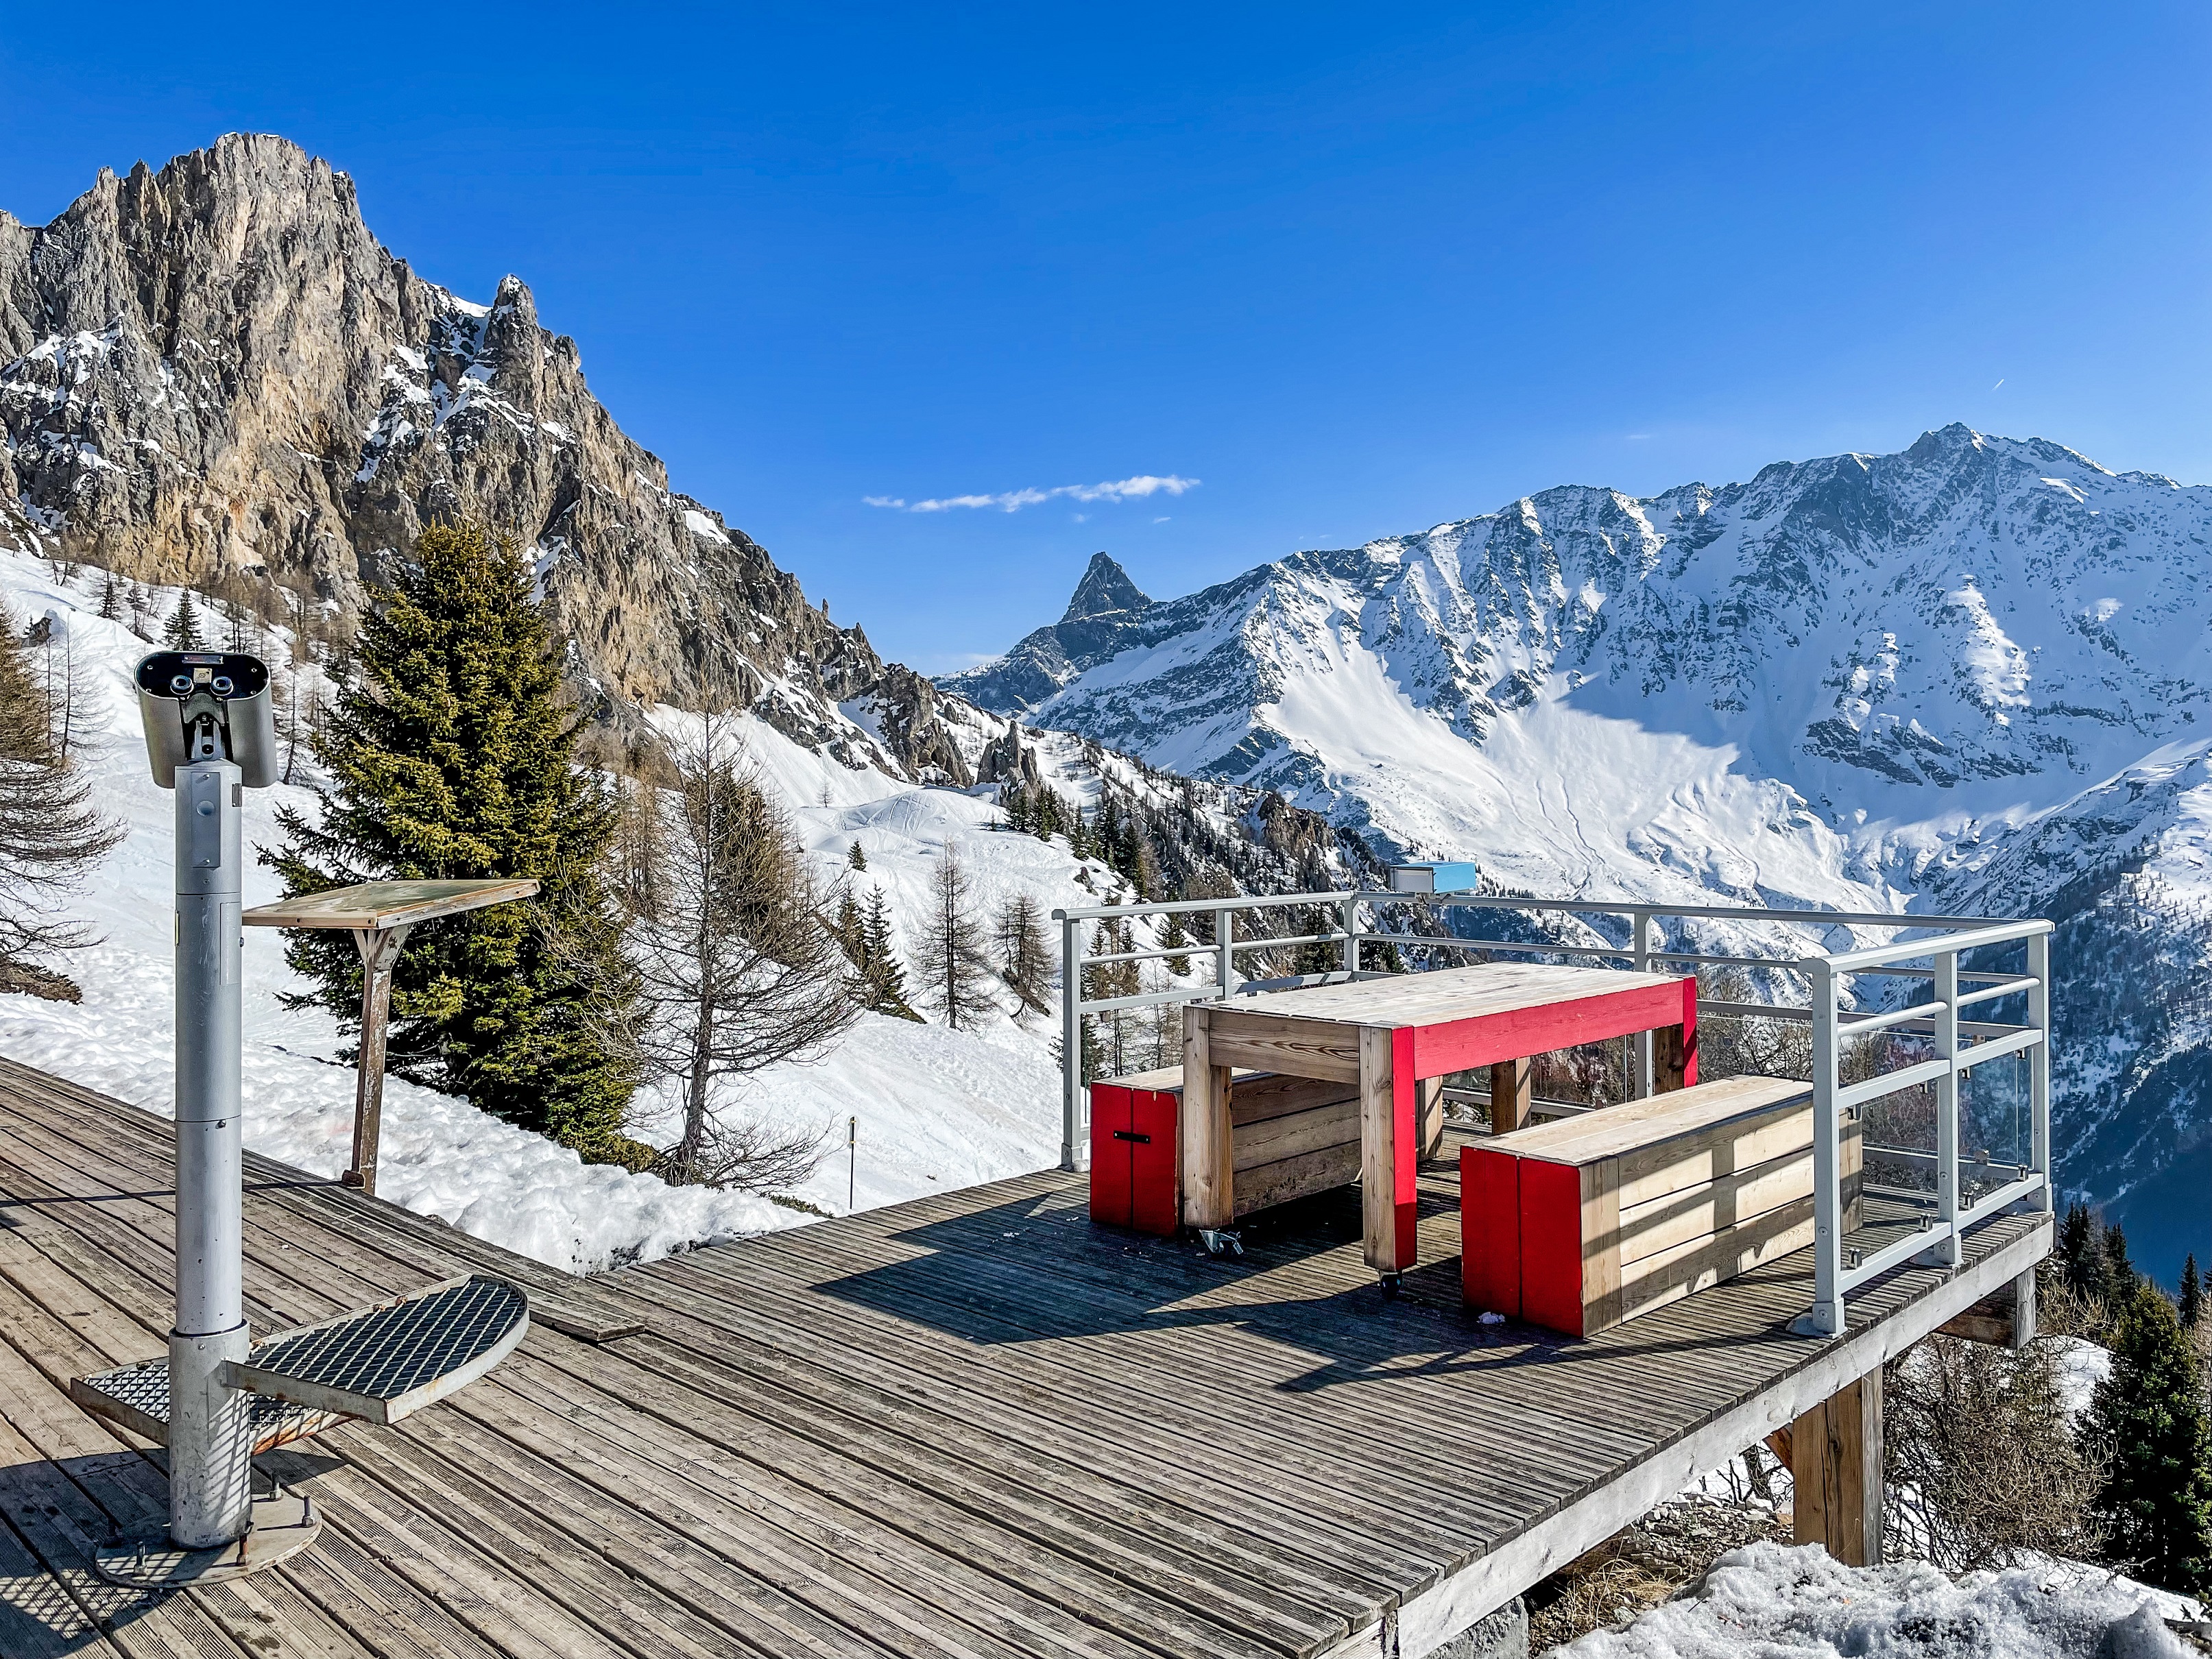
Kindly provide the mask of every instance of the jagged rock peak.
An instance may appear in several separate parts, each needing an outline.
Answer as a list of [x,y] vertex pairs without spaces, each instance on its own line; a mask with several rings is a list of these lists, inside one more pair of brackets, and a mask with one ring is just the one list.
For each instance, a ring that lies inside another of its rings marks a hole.
[[864,760],[878,744],[837,708],[876,691],[899,715],[889,765],[961,774],[933,689],[891,678],[858,629],[838,629],[750,537],[671,487],[664,464],[627,436],[586,386],[575,341],[542,328],[530,289],[512,273],[479,305],[424,281],[367,230],[351,179],[282,137],[233,133],[155,170],[142,161],[121,179],[108,169],[49,226],[28,228],[0,214],[0,545],[33,546],[146,579],[246,595],[274,610],[276,587],[307,592],[351,614],[434,520],[473,519],[514,538],[552,609],[575,679],[615,708],[738,696],[797,739]]
[[1134,583],[1115,559],[1103,550],[1094,554],[1060,621],[1073,623],[1125,612],[1139,612],[1153,603]]

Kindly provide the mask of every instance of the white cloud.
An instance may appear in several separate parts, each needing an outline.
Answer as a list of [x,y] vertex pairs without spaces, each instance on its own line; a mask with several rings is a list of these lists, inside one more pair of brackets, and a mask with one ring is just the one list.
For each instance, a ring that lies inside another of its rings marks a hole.
[[995,508],[1010,513],[1061,497],[1084,502],[1115,502],[1145,498],[1161,494],[1178,496],[1199,486],[1200,480],[1174,476],[1139,475],[1123,480],[1039,489],[1035,487],[992,494],[974,494],[909,501],[903,498],[870,495],[862,497],[866,505],[915,513],[933,513],[961,508]]

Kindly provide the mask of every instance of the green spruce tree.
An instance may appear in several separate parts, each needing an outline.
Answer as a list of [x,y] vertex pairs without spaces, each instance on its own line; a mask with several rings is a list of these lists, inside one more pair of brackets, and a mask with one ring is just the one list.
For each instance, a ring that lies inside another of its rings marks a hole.
[[886,896],[880,887],[872,889],[860,920],[860,955],[859,998],[863,1006],[878,1012],[921,1023],[921,1017],[909,1003],[904,967],[897,951]]
[[198,610],[194,604],[191,589],[181,590],[177,605],[165,624],[161,638],[166,648],[174,651],[196,651],[203,648]]
[[2193,1330],[2202,1318],[2203,1286],[2196,1258],[2192,1251],[2185,1258],[2177,1308],[2178,1316],[2184,1328]]
[[859,841],[855,838],[849,845],[847,859],[847,866],[854,871],[866,871],[867,865],[864,851]]
[[[289,843],[265,857],[296,895],[375,878],[536,878],[539,896],[437,922],[411,939],[395,971],[388,1065],[400,1076],[466,1095],[478,1106],[600,1160],[635,1163],[639,1148],[620,1133],[633,1083],[619,1033],[635,1020],[636,986],[600,869],[619,825],[617,803],[574,762],[577,727],[561,707],[556,652],[524,565],[509,544],[472,525],[426,530],[397,589],[374,593],[375,610],[362,630],[356,666],[313,746],[331,779],[317,822],[287,808],[278,813]],[[356,1019],[362,969],[349,940],[324,932],[293,934],[288,959],[319,987],[311,997],[348,1023]]]
[[2212,1434],[2197,1356],[2171,1304],[2148,1284],[2137,1284],[2120,1307],[2111,1374],[2096,1389],[2088,1426],[2092,1449],[2106,1462],[2106,1474],[2095,1505],[2106,1530],[2108,1555],[2136,1575],[2166,1589],[2194,1596],[2212,1593]]

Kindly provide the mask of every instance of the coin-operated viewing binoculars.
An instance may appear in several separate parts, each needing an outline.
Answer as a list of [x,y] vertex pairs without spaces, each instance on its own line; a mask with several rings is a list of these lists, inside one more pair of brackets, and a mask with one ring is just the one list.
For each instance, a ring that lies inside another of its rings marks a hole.
[[[313,1543],[320,1525],[304,1496],[253,1491],[252,1455],[349,1419],[387,1424],[466,1384],[510,1352],[528,1326],[526,1297],[505,1281],[465,1274],[344,1317],[252,1341],[242,1311],[241,931],[246,924],[341,927],[379,942],[365,978],[388,995],[390,962],[410,927],[431,918],[535,894],[535,880],[380,882],[241,912],[244,789],[271,787],[279,773],[267,666],[248,653],[163,650],[143,659],[134,675],[154,781],[175,793],[175,1093],[176,1184],[175,1319],[167,1357],[71,1381],[72,1399],[169,1449],[170,1514],[165,1534],[125,1539],[95,1552],[95,1567],[111,1581],[150,1589],[213,1583],[270,1566]],[[381,1056],[382,995],[365,1000],[363,1050]]]

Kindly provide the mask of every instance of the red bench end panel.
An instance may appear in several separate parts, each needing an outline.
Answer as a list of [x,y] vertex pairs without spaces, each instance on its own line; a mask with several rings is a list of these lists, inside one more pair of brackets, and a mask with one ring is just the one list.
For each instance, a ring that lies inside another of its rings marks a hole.
[[1519,1158],[1470,1145],[1461,1149],[1462,1261],[1463,1295],[1469,1306],[1512,1317],[1521,1314]]
[[1090,1089],[1091,1120],[1091,1217],[1095,1223],[1127,1226],[1132,1220],[1132,1173],[1131,1143],[1118,1134],[1132,1128],[1132,1091],[1127,1088],[1093,1084]]
[[1521,1161],[1520,1188],[1522,1318],[1570,1335],[1582,1336],[1584,1324],[1582,1172],[1574,1167],[1528,1159]]
[[1127,1223],[1136,1231],[1171,1237],[1179,1230],[1178,1150],[1180,1094],[1170,1092],[1133,1091],[1130,1128],[1137,1138],[1130,1143],[1130,1212]]

